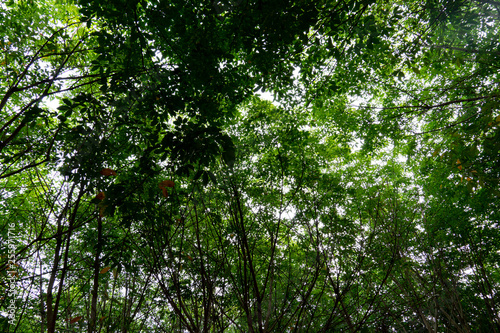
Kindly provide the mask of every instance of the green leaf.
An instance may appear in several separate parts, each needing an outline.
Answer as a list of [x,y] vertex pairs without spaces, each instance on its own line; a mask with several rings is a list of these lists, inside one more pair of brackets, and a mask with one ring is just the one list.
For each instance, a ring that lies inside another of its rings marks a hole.
[[228,145],[224,147],[224,150],[222,154],[223,159],[227,166],[228,166],[232,169],[234,167],[236,150],[234,146],[232,145]]
[[210,171],[207,172],[207,173],[214,185],[217,185],[217,180],[214,174]]

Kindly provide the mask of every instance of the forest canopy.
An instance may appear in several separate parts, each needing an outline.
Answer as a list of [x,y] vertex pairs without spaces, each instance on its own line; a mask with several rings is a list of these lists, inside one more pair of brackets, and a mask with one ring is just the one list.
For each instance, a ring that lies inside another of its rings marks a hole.
[[200,1],[158,0],[11,0],[0,4],[0,296],[0,332],[500,332],[500,2],[493,0],[220,0]]

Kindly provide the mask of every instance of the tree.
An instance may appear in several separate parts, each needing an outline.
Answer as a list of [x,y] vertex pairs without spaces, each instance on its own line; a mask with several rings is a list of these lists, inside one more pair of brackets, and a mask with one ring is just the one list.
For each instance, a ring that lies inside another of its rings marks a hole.
[[[0,327],[4,332],[145,332],[301,332],[360,331],[499,332],[498,306],[500,236],[498,232],[499,137],[498,70],[499,45],[498,4],[493,1],[240,1],[201,2],[124,0],[41,1],[12,1],[0,6],[2,20],[0,104],[0,220],[2,289]],[[274,94],[274,104],[257,97],[259,89]]]

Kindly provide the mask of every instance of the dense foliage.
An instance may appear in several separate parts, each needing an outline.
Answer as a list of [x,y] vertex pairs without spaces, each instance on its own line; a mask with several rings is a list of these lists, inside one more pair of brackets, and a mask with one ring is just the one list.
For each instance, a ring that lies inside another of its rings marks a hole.
[[[280,0],[165,1],[161,0],[11,0],[0,5],[0,321],[0,332],[500,332],[500,2],[489,0],[348,0],[344,1]],[[262,99],[261,90],[275,96],[273,102]]]

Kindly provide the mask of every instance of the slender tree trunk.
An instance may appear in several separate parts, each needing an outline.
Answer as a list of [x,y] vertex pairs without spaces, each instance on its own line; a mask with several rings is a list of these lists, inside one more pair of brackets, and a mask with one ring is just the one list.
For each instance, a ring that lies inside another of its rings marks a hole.
[[[40,313],[41,321],[40,326],[41,324],[41,330],[39,330],[43,333],[45,332],[45,324],[46,316],[44,299],[43,292],[43,282],[42,275],[43,277],[42,263],[40,262],[40,269],[39,267],[40,275],[39,285],[40,301]],[[37,255],[39,259],[40,260],[39,250],[37,254]]]
[[[47,294],[47,303],[48,307],[47,316],[49,322],[48,325],[48,332],[51,333],[55,332],[55,328],[60,300],[61,298],[64,285],[64,281],[69,267],[68,263],[69,259],[69,250],[72,231],[76,217],[76,213],[78,209],[79,203],[84,193],[83,187],[81,189],[70,217],[68,219],[69,223],[67,237],[63,239],[62,225],[61,222],[69,208],[69,205],[72,199],[73,192],[76,186],[76,182],[72,186],[68,196],[67,202],[62,214],[60,216],[58,223],[58,231],[56,253],[57,260],[55,260],[54,267],[51,277],[51,285],[49,282],[50,298],[50,303],[49,300],[49,291]],[[54,306],[52,308],[52,299],[53,301],[52,291],[58,265],[61,258],[59,253],[61,250],[61,245],[64,241],[66,242],[62,268],[58,286],[58,291],[55,300]],[[49,307],[50,309],[50,317],[49,314]]]
[[[47,333],[54,333],[56,324],[59,301],[63,284],[65,274],[65,270],[64,268],[59,282],[59,290],[56,296],[55,305],[53,305],[54,300],[53,291],[58,269],[61,258],[60,254],[62,245],[64,241],[62,229],[62,221],[66,214],[76,184],[73,184],[69,193],[66,204],[58,218],[57,222],[56,241],[56,245],[53,266],[47,289]],[[68,234],[67,245],[69,248],[69,242],[70,234]],[[65,264],[67,264],[67,251],[66,249]]]
[[54,260],[52,270],[47,289],[47,329],[49,333],[53,333],[55,330],[56,314],[53,307],[53,290],[58,268],[60,259],[60,253],[62,241],[60,219],[61,221],[62,215],[58,222],[57,234]]
[[95,332],[96,321],[97,311],[97,302],[99,282],[100,262],[100,258],[102,243],[102,219],[100,215],[98,218],[98,236],[96,249],[96,253],[93,267],[94,269],[93,288],[92,292],[91,307],[91,311],[89,320],[88,333],[92,333]]

